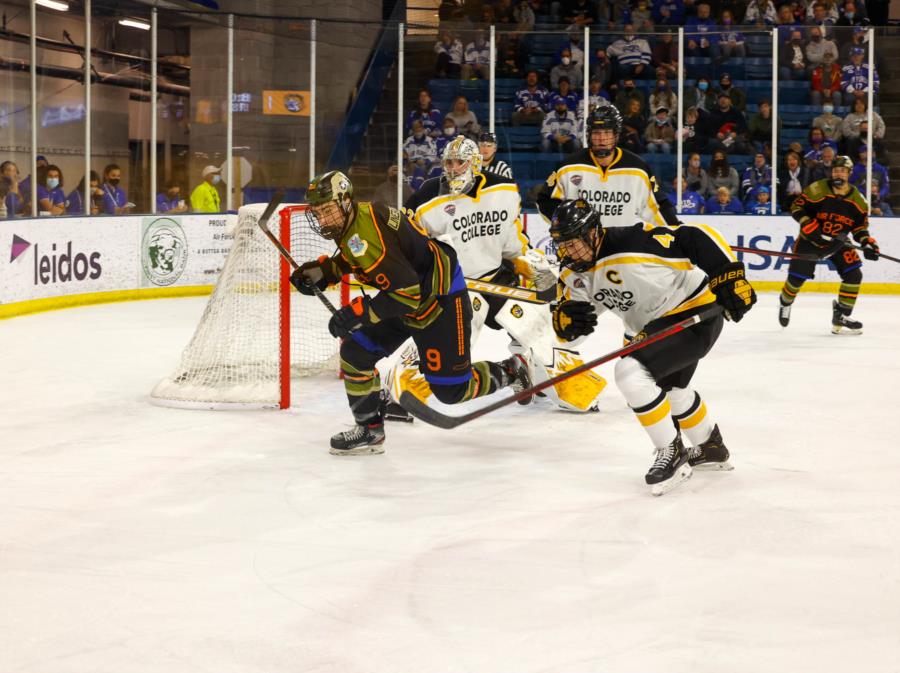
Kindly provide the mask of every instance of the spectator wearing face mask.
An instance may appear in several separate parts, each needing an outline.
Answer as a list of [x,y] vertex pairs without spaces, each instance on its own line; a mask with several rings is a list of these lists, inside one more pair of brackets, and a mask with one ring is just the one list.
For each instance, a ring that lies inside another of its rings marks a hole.
[[552,68],[550,74],[551,89],[558,89],[560,77],[566,77],[574,88],[580,88],[583,80],[583,67],[579,67],[573,64],[571,58],[571,52],[567,48],[562,50],[561,59],[560,63]]
[[812,127],[821,129],[826,137],[836,143],[840,142],[842,138],[841,126],[843,122],[841,118],[833,114],[835,107],[834,103],[829,100],[822,103],[822,113],[813,119]]
[[570,53],[570,61],[575,67],[583,69],[584,61],[584,52],[580,44],[584,27],[573,25],[566,30],[567,38],[563,46],[560,50],[559,57],[562,58],[562,51],[568,49]]
[[671,154],[675,141],[675,131],[668,117],[668,108],[664,107],[660,107],[656,109],[654,117],[647,125],[644,132],[644,138],[646,150],[651,153],[656,153]]
[[838,60],[838,49],[836,44],[832,40],[824,39],[821,27],[814,26],[808,30],[810,40],[805,49],[805,53],[807,61],[810,66],[815,67],[823,63],[826,54],[831,54],[832,64]]
[[128,212],[131,206],[128,202],[126,191],[120,186],[121,178],[121,170],[119,166],[115,164],[110,164],[105,167],[103,174],[104,178],[103,183],[100,187],[103,192],[102,206],[101,210],[103,214],[124,214]]
[[219,193],[216,186],[221,183],[221,178],[220,169],[214,166],[210,165],[204,168],[201,173],[202,181],[192,192],[190,198],[192,211],[200,213],[214,213],[221,212],[221,203]]
[[793,30],[790,35],[789,44],[779,49],[779,74],[782,80],[808,80],[810,73],[804,52],[802,34],[800,30]]
[[746,55],[745,46],[745,38],[742,32],[734,30],[735,20],[732,12],[728,9],[724,9],[721,14],[720,22],[725,31],[720,33],[718,45],[720,54],[719,59],[722,62],[731,58],[742,58]]
[[841,16],[836,23],[837,26],[860,26],[868,23],[864,5],[858,5],[852,0],[847,0],[843,5],[840,12]]
[[651,50],[647,40],[636,36],[634,24],[625,24],[623,31],[624,36],[611,44],[607,50],[609,56],[617,60],[616,72],[619,79],[646,77],[650,71],[651,55]]
[[649,109],[654,110],[661,108],[665,108],[668,110],[678,110],[678,100],[677,95],[672,89],[667,80],[663,79],[658,79],[655,88],[650,94],[648,101]]
[[732,214],[743,214],[743,209],[741,203],[738,198],[732,196],[728,188],[723,186],[716,189],[715,195],[709,198],[705,204],[705,214],[712,214],[729,215]]
[[705,77],[700,77],[694,87],[684,95],[686,99],[685,104],[692,107],[709,112],[715,109],[717,104],[717,97],[715,91],[711,86],[711,82],[709,78]]
[[[458,133],[456,124],[453,118],[448,115],[444,120],[443,124],[442,135],[438,138],[434,140],[436,148],[436,155],[438,158],[442,157],[444,148]],[[439,161],[436,167],[440,168]]]
[[174,214],[183,213],[188,211],[188,206],[181,193],[181,187],[178,181],[171,179],[166,181],[163,192],[158,193],[156,199],[156,207],[158,213],[165,213]]
[[709,191],[712,196],[721,187],[727,188],[730,194],[735,195],[739,193],[740,181],[738,174],[735,168],[730,165],[728,160],[727,155],[724,151],[718,150],[714,152],[709,165],[707,173],[709,180]]
[[55,165],[49,165],[38,171],[39,180],[37,190],[37,195],[40,213],[48,213],[55,216],[66,214],[66,197],[63,187],[63,175],[61,169]]
[[841,68],[833,60],[831,52],[825,52],[823,61],[813,69],[811,77],[810,101],[813,106],[821,106],[826,99],[834,105],[840,105],[842,77]]

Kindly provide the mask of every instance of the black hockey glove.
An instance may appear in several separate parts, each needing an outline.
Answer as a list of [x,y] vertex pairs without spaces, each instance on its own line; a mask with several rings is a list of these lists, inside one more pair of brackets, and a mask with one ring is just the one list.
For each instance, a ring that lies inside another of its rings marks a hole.
[[330,268],[330,258],[322,254],[317,260],[304,263],[294,270],[290,277],[290,281],[300,293],[309,296],[314,296],[313,286],[318,287],[319,291],[324,291],[329,285],[337,281],[326,274],[326,267]]
[[565,300],[552,306],[552,322],[555,333],[564,340],[571,341],[579,337],[592,333],[597,323],[597,316],[594,305],[588,301]]
[[356,298],[346,306],[337,311],[331,318],[328,324],[329,333],[336,338],[349,337],[351,332],[364,326],[371,324],[371,316],[369,308],[370,302],[368,296],[362,296]]
[[756,294],[749,282],[745,281],[745,271],[744,264],[740,262],[733,262],[723,267],[709,278],[709,288],[715,294],[717,303],[723,307],[726,319],[739,323],[743,316],[757,301]]
[[880,256],[880,249],[876,241],[873,237],[866,235],[860,241],[861,246],[865,259],[872,261],[878,260]]

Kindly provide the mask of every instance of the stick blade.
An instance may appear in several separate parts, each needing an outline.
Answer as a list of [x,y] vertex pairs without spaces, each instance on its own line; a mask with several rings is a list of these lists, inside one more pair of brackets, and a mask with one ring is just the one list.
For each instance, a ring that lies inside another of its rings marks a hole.
[[265,229],[268,229],[268,222],[274,212],[282,202],[284,195],[283,191],[278,190],[273,196],[258,221],[260,226]]
[[446,415],[430,407],[409,391],[403,391],[399,400],[400,405],[405,409],[413,416],[426,423],[444,429],[452,429],[464,423],[469,419],[465,416],[454,417]]

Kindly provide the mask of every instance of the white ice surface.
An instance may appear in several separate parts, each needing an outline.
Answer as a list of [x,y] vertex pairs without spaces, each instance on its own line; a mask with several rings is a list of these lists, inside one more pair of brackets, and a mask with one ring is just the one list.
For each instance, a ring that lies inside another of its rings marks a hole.
[[[648,440],[611,381],[598,414],[575,416],[540,407],[514,407],[449,433],[417,423],[390,427],[385,455],[335,458],[327,453],[328,437],[349,422],[340,383],[335,378],[302,383],[297,407],[288,412],[210,412],[161,409],[146,403],[149,390],[174,366],[202,311],[202,298],[78,308],[0,322],[3,381],[0,404],[0,673],[735,673],[900,671],[900,335],[900,298],[862,296],[856,312],[867,332],[855,338],[830,335],[830,296],[802,294],[787,331],[777,326],[775,296],[768,294],[740,325],[728,324],[713,353],[701,363],[695,381],[733,454],[733,473],[702,473],[663,498],[651,498],[642,478],[651,461]],[[590,344],[594,353],[619,347],[622,327],[607,316]],[[479,347],[480,355],[503,353],[503,339],[495,335]]]

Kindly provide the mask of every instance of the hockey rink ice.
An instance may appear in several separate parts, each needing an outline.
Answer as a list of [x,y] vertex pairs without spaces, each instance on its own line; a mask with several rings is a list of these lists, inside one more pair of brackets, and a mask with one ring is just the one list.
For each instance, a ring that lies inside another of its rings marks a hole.
[[[595,415],[569,415],[542,403],[511,407],[449,433],[423,424],[389,426],[385,455],[336,457],[328,455],[328,438],[351,422],[337,377],[300,381],[291,411],[215,412],[163,409],[147,403],[152,386],[173,369],[204,308],[206,297],[84,307],[0,321],[4,384],[0,390],[0,672],[13,673],[745,673],[900,672],[900,297],[862,295],[854,315],[866,325],[862,337],[830,334],[831,295],[803,293],[785,331],[776,322],[776,294],[766,294],[739,325],[730,324],[694,379],[732,454],[734,472],[695,472],[690,482],[657,499],[642,480],[652,460],[648,439],[614,386],[611,364],[598,370],[610,381]],[[584,351],[598,355],[621,345],[621,322],[607,314]],[[475,355],[504,356],[506,337],[487,331]]]

